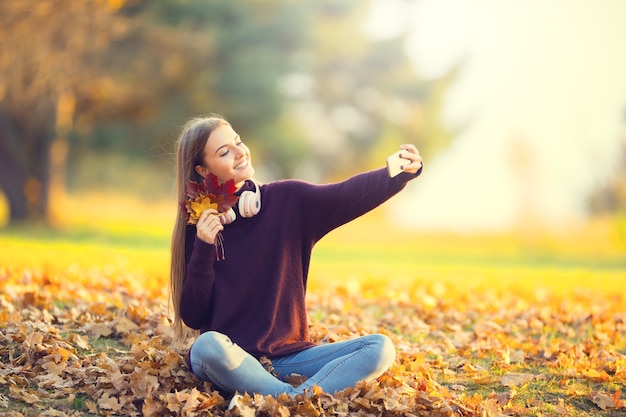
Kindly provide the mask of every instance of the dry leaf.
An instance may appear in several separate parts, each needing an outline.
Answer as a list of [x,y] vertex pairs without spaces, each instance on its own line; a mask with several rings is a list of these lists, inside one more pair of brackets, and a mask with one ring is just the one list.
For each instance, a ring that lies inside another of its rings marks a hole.
[[152,393],[157,391],[159,386],[158,378],[154,375],[150,375],[147,370],[139,367],[137,367],[133,372],[130,377],[130,384],[131,390],[135,397],[136,398],[145,398],[149,397]]
[[537,376],[533,374],[517,373],[507,373],[506,375],[502,376],[500,381],[502,385],[507,386],[518,386],[536,380]]
[[583,375],[591,379],[598,381],[605,382],[609,381],[611,377],[604,371],[599,371],[595,369],[587,369],[583,371]]
[[137,330],[138,326],[132,321],[124,317],[122,317],[115,326],[116,332],[122,334],[129,333]]
[[[18,270],[11,272],[0,266],[0,366],[0,387],[6,387],[6,395],[0,394],[0,407],[18,406],[36,408],[39,415],[68,413],[68,399],[79,394],[86,397],[85,412],[110,416],[163,415],[202,416],[265,415],[271,417],[284,417],[300,413],[310,416],[451,416],[528,415],[550,403],[529,382],[543,377],[568,393],[553,406],[555,415],[569,415],[580,411],[572,398],[589,395],[588,389],[566,381],[585,379],[594,391],[591,397],[599,410],[623,410],[621,392],[608,393],[598,392],[604,381],[623,382],[626,377],[626,358],[619,351],[617,336],[623,327],[623,299],[582,297],[525,299],[520,295],[475,293],[453,299],[440,298],[445,291],[416,287],[393,293],[388,289],[363,283],[343,291],[309,292],[310,331],[313,341],[343,340],[378,330],[392,337],[397,351],[396,362],[379,380],[363,383],[334,394],[321,392],[319,386],[298,398],[248,396],[238,411],[226,411],[227,404],[212,384],[200,381],[184,366],[185,351],[171,349],[171,318],[167,314],[166,282],[153,276],[128,278],[128,271],[112,268],[105,271],[81,271],[74,268],[54,275]],[[523,405],[514,400],[515,390],[486,397],[476,394],[476,381],[497,392],[499,384],[515,388],[528,399]],[[546,369],[545,374],[510,372],[499,378],[503,370],[513,370],[526,360],[525,369]],[[580,341],[583,334],[599,336]],[[58,407],[49,406],[59,399],[64,399]],[[304,378],[291,381],[298,385]]]
[[621,391],[619,390],[612,395],[607,394],[600,392],[592,392],[590,395],[592,402],[597,405],[600,409],[604,410],[611,409],[618,409],[623,407],[622,400],[620,399]]
[[112,326],[108,323],[88,323],[87,329],[94,339],[97,339],[101,337],[107,337],[112,334]]
[[152,398],[146,398],[143,403],[142,408],[142,413],[144,417],[159,417],[165,414],[165,410],[161,402]]
[[508,391],[510,392],[494,393],[488,397],[491,398],[495,399],[498,405],[503,408],[507,406],[510,402],[514,396],[515,391]]
[[16,386],[12,385],[9,387],[9,391],[12,396],[19,399],[21,401],[25,402],[29,404],[36,404],[41,401],[39,397],[35,394],[29,390],[20,388]]
[[298,404],[295,411],[296,415],[306,417],[319,417],[321,414],[319,410],[309,401],[306,401],[306,402]]
[[308,378],[305,376],[297,374],[294,373],[284,378],[285,381],[294,387],[300,386],[302,384],[307,381]]
[[68,342],[72,344],[73,345],[85,350],[91,350],[91,348],[88,342],[87,338],[75,333],[73,333],[68,336]]
[[122,409],[122,405],[117,397],[113,396],[112,397],[109,393],[105,393],[98,401],[98,407],[106,410],[110,410],[114,412],[118,412]]

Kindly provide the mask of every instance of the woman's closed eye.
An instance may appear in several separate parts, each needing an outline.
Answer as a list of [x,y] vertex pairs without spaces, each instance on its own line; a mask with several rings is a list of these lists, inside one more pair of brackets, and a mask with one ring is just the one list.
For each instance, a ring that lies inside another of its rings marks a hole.
[[[223,157],[229,154],[230,150],[226,148],[224,152],[219,155],[221,157]],[[235,146],[239,146],[243,145],[243,141],[239,141],[235,143]]]

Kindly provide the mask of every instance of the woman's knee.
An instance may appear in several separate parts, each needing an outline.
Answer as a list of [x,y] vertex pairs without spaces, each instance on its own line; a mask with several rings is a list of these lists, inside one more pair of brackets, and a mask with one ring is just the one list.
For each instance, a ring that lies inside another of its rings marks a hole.
[[396,355],[396,351],[392,340],[386,335],[376,333],[365,337],[368,338],[368,343],[376,347],[376,358],[372,361],[372,365],[375,369],[374,373],[379,373],[381,374],[387,370],[394,363]]
[[193,344],[191,348],[190,357],[192,364],[196,363],[211,367],[215,366],[231,370],[239,367],[247,355],[240,347],[232,342],[229,337],[221,333],[213,331],[209,331],[200,335]]

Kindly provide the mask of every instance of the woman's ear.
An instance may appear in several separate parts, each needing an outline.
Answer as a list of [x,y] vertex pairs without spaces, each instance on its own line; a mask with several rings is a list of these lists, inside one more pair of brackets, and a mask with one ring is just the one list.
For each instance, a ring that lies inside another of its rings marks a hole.
[[195,169],[198,174],[202,177],[204,178],[209,172],[208,168],[205,167],[201,165],[196,165]]

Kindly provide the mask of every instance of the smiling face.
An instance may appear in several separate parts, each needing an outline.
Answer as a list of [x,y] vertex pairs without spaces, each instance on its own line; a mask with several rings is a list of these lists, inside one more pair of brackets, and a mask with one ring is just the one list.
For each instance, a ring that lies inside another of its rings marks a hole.
[[249,148],[242,142],[240,137],[232,128],[229,124],[224,123],[211,132],[204,148],[203,159],[203,165],[196,166],[196,171],[204,177],[210,172],[215,175],[220,183],[233,179],[237,188],[240,188],[247,179],[251,179],[254,175],[254,169],[252,165]]

